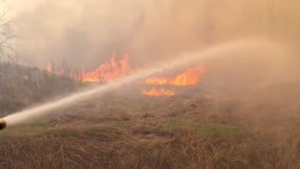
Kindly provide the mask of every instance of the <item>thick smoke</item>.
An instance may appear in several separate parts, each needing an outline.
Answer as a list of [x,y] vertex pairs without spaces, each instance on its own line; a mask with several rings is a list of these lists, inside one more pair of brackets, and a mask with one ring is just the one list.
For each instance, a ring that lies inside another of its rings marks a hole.
[[[101,0],[68,0],[56,1],[29,1],[36,5],[29,10],[19,11],[17,15],[18,31],[23,45],[21,51],[23,57],[28,59],[40,66],[45,66],[47,62],[63,58],[67,59],[68,63],[74,66],[93,69],[105,60],[109,59],[115,50],[120,58],[124,54],[130,55],[132,65],[137,67],[167,58],[173,58],[181,53],[194,51],[219,42],[242,37],[261,36],[276,38],[293,38],[300,35],[297,29],[298,4],[296,1],[282,2],[275,0],[273,6],[270,0],[252,0],[236,1],[214,0],[150,0],[129,0],[125,1]],[[17,2],[22,5],[27,2]]]

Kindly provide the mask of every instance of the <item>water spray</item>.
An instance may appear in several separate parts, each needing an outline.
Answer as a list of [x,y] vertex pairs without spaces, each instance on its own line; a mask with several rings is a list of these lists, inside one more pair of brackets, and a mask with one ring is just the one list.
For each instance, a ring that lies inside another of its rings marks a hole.
[[267,41],[256,40],[252,41],[243,41],[235,41],[224,44],[219,46],[213,47],[202,52],[197,52],[184,55],[180,58],[167,63],[157,65],[149,69],[145,69],[128,76],[106,84],[102,85],[96,87],[83,92],[76,93],[53,102],[42,104],[44,105],[39,106],[19,112],[9,115],[0,120],[0,130],[4,129],[6,125],[10,126],[17,125],[25,123],[29,121],[31,122],[39,119],[46,116],[51,113],[51,111],[61,108],[69,106],[80,101],[85,100],[91,97],[96,96],[102,95],[106,92],[116,89],[120,87],[138,80],[146,78],[152,75],[157,74],[161,72],[168,71],[173,69],[182,67],[197,63],[197,62],[209,60],[218,57],[225,56],[230,53],[240,50],[244,50],[251,49],[255,50],[258,48],[270,49],[275,51],[282,48]]

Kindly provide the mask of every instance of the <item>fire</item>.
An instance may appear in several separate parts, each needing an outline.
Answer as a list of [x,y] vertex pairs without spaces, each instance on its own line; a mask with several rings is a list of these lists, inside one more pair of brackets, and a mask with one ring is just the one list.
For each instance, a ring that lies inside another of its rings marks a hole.
[[[102,64],[94,71],[86,73],[83,70],[80,74],[75,75],[71,73],[67,73],[68,71],[61,69],[54,72],[53,68],[51,64],[47,64],[46,70],[55,74],[58,76],[65,77],[76,80],[80,80],[84,82],[103,82],[115,80],[117,78],[128,75],[131,71],[131,67],[129,63],[129,58],[126,54],[118,63],[116,60],[116,54],[115,52],[110,60]],[[204,72],[204,67],[201,65],[193,68],[187,69],[181,73],[173,77],[155,77],[149,78],[144,81],[144,84],[154,86],[174,86],[178,87],[191,86],[196,86]],[[174,96],[176,91],[174,90],[168,90],[163,88],[157,89],[153,87],[150,91],[142,91],[142,95],[154,97],[161,96]]]
[[145,84],[150,85],[164,85],[183,86],[193,86],[197,84],[201,76],[204,72],[204,67],[202,66],[196,66],[198,67],[188,69],[173,78],[158,78],[156,77],[147,79],[145,82]]
[[[181,73],[176,76],[172,78],[160,78],[156,77],[150,78],[145,80],[144,83],[148,85],[165,85],[178,86],[195,86],[198,82],[200,78],[204,72],[204,68],[202,65],[192,68],[190,68]],[[168,90],[162,89],[158,90],[158,89],[153,88],[149,91],[143,91],[142,95],[151,96],[155,97],[156,96],[171,96],[175,95],[175,91],[173,90]]]
[[174,90],[157,89],[153,88],[149,91],[145,91],[145,89],[142,93],[142,95],[151,96],[155,97],[158,96],[174,96],[175,92]]
[[110,62],[103,63],[103,64],[98,67],[95,71],[87,73],[84,73],[82,77],[82,81],[89,82],[93,82],[110,81],[115,79],[119,77],[127,75],[131,70],[131,68],[129,64],[129,60],[128,56],[124,56],[122,60],[120,62],[119,60],[119,65],[116,61],[116,54],[114,53],[110,61]]
[[46,70],[49,72],[52,72],[52,65],[49,63],[48,62]]
[[110,81],[122,76],[129,74],[131,70],[131,68],[129,64],[129,57],[125,55],[122,60],[119,61],[119,64],[116,60],[116,54],[115,52],[109,62],[106,62],[102,64],[94,71],[86,73],[84,71],[81,73],[77,75],[73,75],[72,73],[67,73],[63,70],[61,69],[57,71],[54,72],[50,63],[47,64],[47,66],[46,70],[55,74],[58,76],[63,77],[67,77],[74,80],[78,79],[84,82],[99,82]]

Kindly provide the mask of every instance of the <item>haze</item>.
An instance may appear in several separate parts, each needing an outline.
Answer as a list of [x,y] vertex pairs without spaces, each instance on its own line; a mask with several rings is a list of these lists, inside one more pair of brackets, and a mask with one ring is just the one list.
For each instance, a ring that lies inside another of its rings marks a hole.
[[293,0],[245,0],[241,1],[209,0],[166,0],[162,1],[158,0],[132,0],[122,1],[100,0],[67,0],[61,1],[29,0],[8,0],[18,25],[17,34],[20,35],[22,44],[26,44],[20,49],[22,56],[40,66],[45,67],[47,62],[63,58],[67,59],[68,63],[74,66],[94,69],[105,60],[109,59],[115,50],[120,58],[124,53],[129,55],[133,66],[139,66],[167,58],[172,58],[182,53],[194,51],[216,43],[238,38],[259,37],[264,37],[276,40],[287,40],[296,44],[300,36],[299,24],[300,8],[300,2]]

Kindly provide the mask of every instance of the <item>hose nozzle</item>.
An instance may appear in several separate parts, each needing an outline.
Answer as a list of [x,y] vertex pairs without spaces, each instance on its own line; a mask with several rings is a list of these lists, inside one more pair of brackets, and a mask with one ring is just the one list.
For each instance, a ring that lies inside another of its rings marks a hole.
[[0,119],[0,130],[2,130],[6,128],[6,121],[4,119]]

